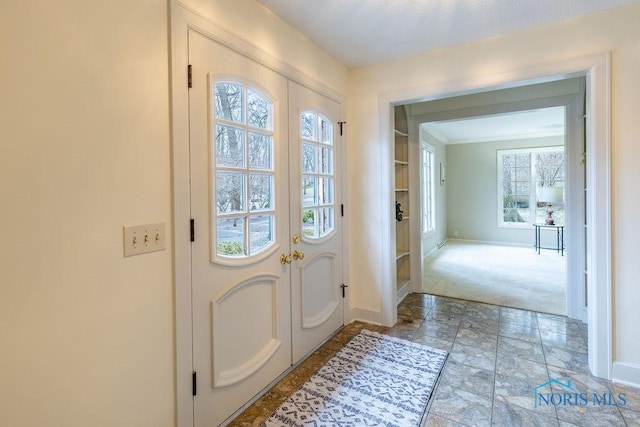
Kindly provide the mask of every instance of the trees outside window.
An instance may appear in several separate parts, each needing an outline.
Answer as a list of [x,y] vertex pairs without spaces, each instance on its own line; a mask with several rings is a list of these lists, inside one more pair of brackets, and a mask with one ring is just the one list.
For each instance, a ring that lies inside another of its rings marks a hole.
[[[565,172],[564,146],[530,149],[498,150],[498,172],[499,224],[503,226],[519,226],[534,223],[544,223],[546,215],[547,201],[541,197],[543,188],[559,188],[558,192],[564,192]],[[553,205],[555,224],[564,226],[564,197],[562,197],[563,202]]]

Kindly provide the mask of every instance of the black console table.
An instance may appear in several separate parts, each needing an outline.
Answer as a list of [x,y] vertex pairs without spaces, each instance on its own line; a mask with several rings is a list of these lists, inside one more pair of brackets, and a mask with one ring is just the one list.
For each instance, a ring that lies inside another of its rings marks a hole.
[[[541,249],[557,250],[563,257],[564,251],[564,225],[555,225],[539,224],[535,223],[531,225],[533,225],[535,229],[535,242],[534,246],[539,255]],[[543,247],[541,243],[541,228],[550,229],[556,229],[556,247]]]

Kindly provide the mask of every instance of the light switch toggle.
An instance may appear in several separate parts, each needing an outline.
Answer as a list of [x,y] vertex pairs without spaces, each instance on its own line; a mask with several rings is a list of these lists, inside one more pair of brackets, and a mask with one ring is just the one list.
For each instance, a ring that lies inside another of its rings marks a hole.
[[165,223],[148,224],[133,226],[124,226],[123,229],[124,256],[127,257],[140,254],[163,250],[166,248],[166,244]]

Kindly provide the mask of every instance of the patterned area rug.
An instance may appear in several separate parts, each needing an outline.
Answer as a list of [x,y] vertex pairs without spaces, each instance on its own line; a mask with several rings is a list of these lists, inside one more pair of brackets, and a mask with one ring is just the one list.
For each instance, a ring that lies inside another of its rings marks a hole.
[[390,426],[407,427],[420,425],[425,414],[425,409],[448,353],[419,344],[369,331],[363,330],[357,335],[291,396],[269,417],[261,425],[266,427],[285,426],[315,426],[338,427]]

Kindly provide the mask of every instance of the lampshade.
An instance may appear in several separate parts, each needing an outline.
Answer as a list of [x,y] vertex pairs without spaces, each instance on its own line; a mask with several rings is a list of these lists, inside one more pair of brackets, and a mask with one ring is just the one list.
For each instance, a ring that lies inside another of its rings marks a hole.
[[542,202],[554,204],[558,204],[562,203],[563,199],[563,187],[551,187],[545,186],[547,187],[539,187],[538,192],[538,201]]

